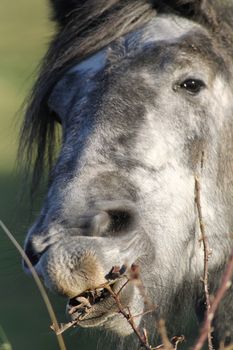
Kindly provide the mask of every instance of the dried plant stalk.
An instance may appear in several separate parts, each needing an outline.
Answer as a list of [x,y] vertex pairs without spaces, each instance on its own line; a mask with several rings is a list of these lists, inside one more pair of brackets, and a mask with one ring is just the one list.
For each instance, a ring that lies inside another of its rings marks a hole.
[[[58,328],[58,323],[52,306],[44,287],[43,286],[37,273],[24,251],[17,241],[2,221],[0,219],[0,225],[2,229],[15,247],[18,251],[24,260],[30,270],[31,273],[43,299],[47,309],[50,317],[53,324]],[[60,350],[66,350],[66,348],[63,337],[61,335],[57,335],[58,345],[59,343]]]
[[[120,299],[120,295],[119,293],[115,293],[112,289],[111,286],[107,286],[107,288],[110,293],[114,299],[118,308],[120,314],[124,315],[123,316],[127,321],[131,327],[133,331],[137,337],[140,343],[141,347],[145,348],[143,349],[151,350],[152,348],[149,343],[148,340],[147,333],[145,333],[145,329],[142,335],[141,333],[134,322],[134,317],[133,317],[129,308],[127,306],[127,311],[123,306],[121,303]],[[128,279],[127,283],[129,283],[130,279]],[[127,285],[126,283],[125,286]]]
[[[195,180],[195,201],[197,208],[198,217],[200,230],[201,234],[201,240],[203,244],[204,254],[204,269],[202,281],[203,281],[204,287],[206,306],[207,317],[209,317],[210,309],[210,299],[208,283],[208,264],[209,258],[211,253],[209,249],[208,241],[205,230],[205,226],[203,220],[202,210],[201,203],[201,187],[200,182],[198,177],[196,175]],[[211,323],[208,326],[208,333],[207,331],[208,339],[208,348],[209,350],[213,350],[212,338]]]
[[233,344],[230,345],[224,348],[224,350],[233,350]]
[[[200,335],[194,347],[193,346],[193,350],[200,350],[203,346],[205,342],[215,314],[221,301],[223,298],[227,290],[230,288],[231,284],[231,280],[233,272],[233,251],[232,254],[230,258],[223,276],[222,281],[214,299],[213,300],[208,313],[206,314],[206,318],[203,326],[201,330]],[[230,346],[231,350],[232,346]],[[228,348],[225,349],[229,350]]]
[[162,340],[163,344],[163,346],[164,350],[173,350],[174,348],[172,344],[168,338],[167,333],[166,327],[165,325],[165,321],[161,319],[158,324],[158,330]]

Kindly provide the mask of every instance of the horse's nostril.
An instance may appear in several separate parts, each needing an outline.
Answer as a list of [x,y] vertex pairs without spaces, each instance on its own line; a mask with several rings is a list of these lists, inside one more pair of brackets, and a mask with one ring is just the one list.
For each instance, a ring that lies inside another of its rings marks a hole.
[[111,219],[111,223],[109,228],[110,232],[124,232],[128,230],[132,225],[134,221],[134,217],[131,212],[126,210],[121,209],[118,209],[114,210],[109,210],[109,212],[108,213]]
[[[129,230],[132,229],[136,219],[136,210],[133,204],[126,201],[104,201],[100,203],[98,202],[95,209],[90,211],[78,219],[78,227],[81,231],[81,234],[86,235],[97,236],[101,235],[119,233],[125,233]],[[76,235],[80,231],[75,231]]]
[[108,214],[110,219],[110,223],[108,228],[108,232],[111,234],[118,233],[126,233],[131,230],[134,229],[137,217],[137,210],[135,205],[136,204],[132,202],[127,200],[116,200],[114,201],[104,202],[101,204],[104,211],[105,210]]
[[[25,249],[25,253],[29,259],[32,265],[35,266],[38,262],[40,258],[41,254],[36,253],[33,247],[31,240],[29,239],[27,242],[24,251]],[[26,262],[24,261],[23,260],[23,265],[25,269],[27,269],[29,268]]]

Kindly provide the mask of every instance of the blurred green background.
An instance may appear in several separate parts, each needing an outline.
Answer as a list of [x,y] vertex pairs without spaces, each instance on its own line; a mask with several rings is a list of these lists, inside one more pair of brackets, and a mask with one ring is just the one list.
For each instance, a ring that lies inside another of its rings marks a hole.
[[[18,140],[18,133],[23,114],[20,108],[36,76],[36,69],[45,51],[53,32],[52,24],[48,22],[49,14],[49,8],[45,0],[22,0],[18,1],[0,0],[0,7],[0,218],[8,227],[20,243],[23,244],[25,233],[34,216],[39,212],[35,208],[31,215],[27,199],[19,199],[19,193],[22,188],[22,181],[16,170],[16,155]],[[4,234],[0,230],[0,324],[11,344],[14,350],[27,350],[31,349],[38,350],[53,350],[58,349],[56,338],[49,327],[50,321],[45,307],[38,291],[32,279],[24,274],[21,267],[21,258]],[[81,331],[72,331],[67,332],[66,339],[67,349],[96,349],[95,338],[90,336],[87,344],[82,336]],[[52,296],[53,303],[56,307],[59,321],[65,321],[65,300]],[[4,339],[0,328],[0,350],[7,349],[3,347]]]

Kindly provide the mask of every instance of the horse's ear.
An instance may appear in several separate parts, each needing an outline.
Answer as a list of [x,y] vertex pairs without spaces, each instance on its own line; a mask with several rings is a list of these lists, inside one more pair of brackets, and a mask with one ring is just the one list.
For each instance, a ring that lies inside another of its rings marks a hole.
[[[212,0],[145,0],[137,0],[143,2],[143,1],[148,2],[159,11],[175,11],[173,12],[181,15],[181,16],[190,18],[196,20],[203,20],[211,24],[214,20],[215,15],[212,6]],[[69,21],[73,13],[78,9],[82,11],[83,15],[88,16],[89,13],[95,12],[100,13],[121,2],[120,0],[49,0],[52,6],[53,12],[53,19],[63,26]],[[135,2],[135,0],[131,0],[129,1]]]
[[155,0],[155,3],[158,3],[158,6],[162,6],[159,4],[162,4],[169,9],[171,9],[176,13],[188,18],[195,20],[200,21],[207,23],[212,26],[216,24],[216,13],[212,5],[213,5],[211,0],[166,0],[162,1],[158,0]]
[[[91,19],[92,15],[95,16],[101,15],[104,11],[109,9],[116,4],[122,0],[49,0],[52,6],[53,14],[53,18],[56,22],[62,26],[66,25],[70,20],[77,12],[77,11],[81,13],[81,17],[83,17]],[[80,17],[81,21],[84,19]],[[130,0],[133,2],[134,0]],[[141,0],[139,1],[145,1]]]
[[61,26],[64,25],[65,25],[73,11],[77,8],[81,6],[86,1],[84,0],[50,0],[50,2],[52,6],[53,15],[53,19],[58,22]]

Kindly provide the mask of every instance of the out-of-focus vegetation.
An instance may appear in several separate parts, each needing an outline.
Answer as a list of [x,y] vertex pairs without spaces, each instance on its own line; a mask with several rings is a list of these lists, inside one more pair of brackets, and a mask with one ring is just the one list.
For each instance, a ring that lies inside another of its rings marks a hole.
[[0,327],[0,350],[12,350],[12,348],[10,343],[6,335],[1,326]]
[[[18,1],[0,0],[0,7],[0,217],[12,232],[18,241],[22,244],[29,225],[38,212],[35,208],[30,216],[27,198],[19,199],[18,194],[23,186],[20,176],[16,171],[15,160],[18,141],[18,133],[23,112],[18,112],[36,76],[36,69],[50,39],[53,31],[52,26],[48,21],[49,11],[46,0],[22,0]],[[0,324],[14,350],[54,350],[58,348],[55,336],[49,328],[50,321],[39,293],[31,278],[22,271],[21,264],[21,259],[15,249],[1,231],[0,236]],[[85,344],[79,331],[70,331],[66,338],[68,349],[95,349],[95,340],[89,337],[89,344]],[[65,300],[50,296],[57,308],[58,317],[60,321],[64,320]],[[0,339],[0,348],[4,345],[6,350],[7,343],[4,339]]]
[[27,0],[13,1],[1,0],[0,5],[0,85],[1,107],[0,152],[0,167],[1,172],[9,172],[12,168],[14,162],[17,143],[17,127],[15,126],[16,120],[15,115],[25,97],[28,90],[32,83],[34,73],[41,57],[46,48],[46,44],[49,40],[52,30],[47,20],[48,16],[48,10],[44,0]]

